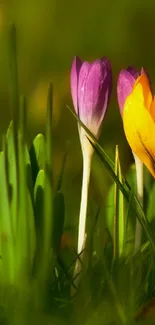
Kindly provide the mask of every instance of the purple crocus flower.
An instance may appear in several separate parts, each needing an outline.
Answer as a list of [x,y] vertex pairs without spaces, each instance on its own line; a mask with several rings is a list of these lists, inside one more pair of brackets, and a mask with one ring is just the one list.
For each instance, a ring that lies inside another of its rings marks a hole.
[[92,63],[84,62],[78,57],[75,57],[72,64],[71,73],[71,92],[74,106],[76,112],[80,119],[89,129],[97,138],[99,134],[100,127],[104,117],[108,103],[111,91],[112,77],[112,73],[110,63],[105,57],[97,60]]
[[121,70],[118,77],[117,88],[117,94],[118,102],[120,110],[122,116],[124,104],[127,98],[131,93],[135,82],[138,77],[143,74],[147,74],[142,66],[140,73],[134,68],[130,66],[125,70]]

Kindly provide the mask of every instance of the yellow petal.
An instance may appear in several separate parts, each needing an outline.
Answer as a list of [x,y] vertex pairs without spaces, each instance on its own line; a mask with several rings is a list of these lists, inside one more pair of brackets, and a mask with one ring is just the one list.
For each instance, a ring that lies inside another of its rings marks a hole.
[[143,102],[145,106],[149,111],[151,106],[152,100],[152,93],[151,93],[149,81],[146,75],[145,74],[141,74],[136,80],[134,84],[134,85],[132,93],[134,97],[134,99],[138,101],[139,102]]
[[141,101],[136,97],[134,97],[134,93],[130,94],[125,103],[123,113],[123,122],[125,134],[128,142],[132,150],[147,167],[155,179],[155,124],[150,114],[144,105],[142,101]]

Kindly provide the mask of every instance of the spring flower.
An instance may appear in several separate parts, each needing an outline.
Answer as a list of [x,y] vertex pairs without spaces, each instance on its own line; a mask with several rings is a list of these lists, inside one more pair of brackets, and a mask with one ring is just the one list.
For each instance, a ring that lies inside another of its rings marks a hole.
[[125,76],[127,76],[128,72],[124,73],[125,72],[120,73],[117,90],[120,109],[122,113],[124,130],[128,142],[134,154],[146,165],[153,177],[155,177],[155,101],[151,91],[149,79],[143,70],[142,73],[133,81],[133,77],[130,73],[130,77],[128,80],[128,86],[126,92],[127,95],[125,99],[125,86],[121,86],[121,73]]
[[[100,129],[106,110],[108,103],[110,95],[111,89],[112,76],[111,67],[109,61],[105,58],[97,60],[92,63],[85,62],[81,61],[79,57],[75,57],[73,61],[71,72],[71,90],[74,107],[77,114],[80,119],[94,135],[97,139],[99,137]],[[81,134],[83,133],[82,129],[79,125],[80,141],[81,139]],[[81,145],[83,146],[83,141],[81,141]]]
[[[155,114],[154,105],[154,101],[151,90],[150,83],[148,76],[144,69],[142,68],[140,73],[130,66],[127,70],[122,70],[119,75],[118,79],[117,88],[117,94],[120,111],[121,115],[123,119],[123,124],[126,137],[129,144],[132,150],[134,156],[136,168],[137,184],[137,194],[140,201],[143,206],[143,162],[147,167],[153,176],[155,176],[154,166],[155,148],[153,139],[155,139],[155,129],[154,118]],[[135,252],[140,248],[141,242],[141,235],[142,229],[140,224],[138,220],[136,222],[135,245]]]
[[[74,106],[76,113],[81,121],[82,121],[93,134],[97,139],[99,136],[101,126],[107,107],[110,95],[111,90],[112,74],[111,67],[109,61],[105,58],[97,60],[92,63],[84,62],[79,57],[75,57],[72,64],[71,73],[71,92]],[[83,178],[82,187],[81,202],[79,222],[78,249],[78,255],[84,247],[85,237],[86,217],[87,209],[88,189],[89,185],[90,175],[91,162],[93,153],[93,148],[88,139],[86,131],[79,125],[78,126],[81,145],[83,157]]]

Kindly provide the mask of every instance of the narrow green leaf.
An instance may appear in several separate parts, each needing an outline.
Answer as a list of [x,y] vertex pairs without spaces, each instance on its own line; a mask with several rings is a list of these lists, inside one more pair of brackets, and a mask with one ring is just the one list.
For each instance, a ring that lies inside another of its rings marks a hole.
[[17,164],[17,159],[15,151],[14,140],[13,123],[12,120],[8,128],[6,138],[7,147],[8,163],[8,175],[10,184],[12,189],[11,192],[11,205],[12,217],[12,221],[13,233],[15,237],[16,235],[17,223],[18,203],[18,193],[17,195],[18,189],[18,177],[17,168],[18,162]]
[[[40,204],[40,198],[39,191],[42,190],[40,191],[44,193],[45,181],[45,173],[43,169],[41,169],[38,174],[37,176],[35,185],[34,190],[34,196],[35,206],[37,209],[39,205],[41,205],[43,208],[42,199],[41,201],[42,203]],[[39,213],[39,210],[38,211]]]
[[45,165],[45,139],[43,135],[42,134],[38,134],[35,138],[33,142],[36,158],[38,165],[39,169],[44,169]]
[[38,134],[33,141],[33,143],[30,149],[30,157],[31,161],[32,173],[33,183],[35,183],[37,175],[39,171],[40,170],[45,168],[45,139],[43,135],[42,134]]
[[136,170],[135,163],[133,163],[130,167],[126,175],[126,179],[130,185],[132,189],[132,190],[135,194],[137,193],[137,189],[136,174]]
[[155,225],[155,183],[154,183],[151,190],[149,194],[149,198],[147,212],[147,217],[149,221],[150,222],[154,222]]
[[17,51],[16,29],[15,26],[16,25],[12,25],[10,32],[10,37],[9,41],[10,51],[9,50],[10,57],[11,87],[10,85],[11,97],[11,103],[13,119],[13,122],[8,131],[7,137],[9,138],[9,143],[8,150],[11,152],[7,155],[12,155],[13,165],[10,172],[12,179],[14,187],[13,195],[14,195],[12,206],[13,212],[13,220],[14,232],[16,229],[16,217],[18,213],[19,191],[19,169],[18,162],[19,164],[18,153],[18,136],[19,114],[19,97],[18,76]]
[[108,191],[108,193],[107,197],[105,210],[106,220],[106,226],[109,232],[111,237],[114,239],[114,230],[113,232],[114,228],[114,190],[115,184],[113,183],[110,187]]
[[43,232],[44,220],[44,196],[45,178],[45,174],[44,170],[40,170],[37,176],[35,185],[34,190],[34,203],[35,219],[36,239],[36,249],[34,266],[34,270],[35,274],[39,274],[40,270],[40,265],[42,250],[43,240],[44,230]]
[[[126,218],[125,229],[125,244],[126,254],[133,253],[134,249],[134,242],[135,234],[136,220],[135,213],[132,204],[132,191],[131,193],[129,202],[125,201]],[[135,164],[132,164],[129,169],[126,175],[126,178],[132,189],[132,190],[137,197],[137,190],[136,173],[136,169]]]
[[0,176],[1,180],[0,193],[0,217],[1,215],[0,222],[0,236],[2,260],[2,268],[3,272],[1,274],[1,281],[5,281],[4,282],[13,284],[14,282],[15,269],[14,268],[15,259],[14,250],[14,244],[12,227],[11,220],[10,198],[9,195],[9,186],[7,176],[7,159],[6,144],[4,139],[3,146],[4,152],[0,152]]
[[40,245],[42,246],[43,238],[43,233],[44,215],[44,197],[45,179],[45,174],[44,170],[40,170],[37,176],[35,185],[34,190],[34,201],[35,219],[35,223],[37,242],[37,246]]
[[[116,258],[121,256],[123,252],[124,248],[124,236],[125,226],[124,207],[124,197],[117,184],[115,182],[114,191],[114,255]],[[122,182],[121,168],[120,166],[119,155],[118,146],[116,146],[115,159],[115,173],[117,176],[120,182],[121,184]]]
[[25,115],[26,109],[26,103],[24,98],[21,99],[20,111],[19,128],[18,139],[19,165],[19,209],[18,213],[17,234],[17,262],[16,264],[18,273],[18,281],[21,280],[23,281],[23,277],[27,276],[30,272],[32,265],[35,247],[35,234],[34,219],[33,208],[32,204],[31,197],[27,184],[27,150],[25,129],[26,129]]
[[45,185],[44,210],[44,214],[43,235],[43,254],[42,259],[43,257],[42,266],[44,282],[48,274],[49,269],[50,265],[51,255],[51,238],[53,231],[53,182],[52,165],[53,161],[52,152],[52,104],[53,96],[52,89],[52,85],[50,84],[48,93],[47,108],[47,113],[46,134],[46,154],[45,175]]

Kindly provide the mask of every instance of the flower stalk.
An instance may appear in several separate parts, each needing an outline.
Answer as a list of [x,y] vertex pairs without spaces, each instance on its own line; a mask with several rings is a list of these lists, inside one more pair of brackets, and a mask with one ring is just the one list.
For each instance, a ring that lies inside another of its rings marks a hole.
[[[134,155],[136,170],[137,188],[137,196],[142,206],[143,206],[143,188],[144,184],[143,175],[143,164],[141,160],[134,154],[132,155]],[[141,246],[142,236],[142,227],[137,217],[136,222],[135,238],[134,251],[135,253],[139,250]]]
[[[90,179],[91,164],[92,158],[92,149],[83,152],[83,172],[82,183],[81,198],[80,211],[79,220],[78,239],[78,244],[77,253],[79,254],[82,252],[84,244],[85,238],[86,223],[87,211],[88,198],[88,194]],[[88,141],[87,137],[86,140],[87,141]]]

